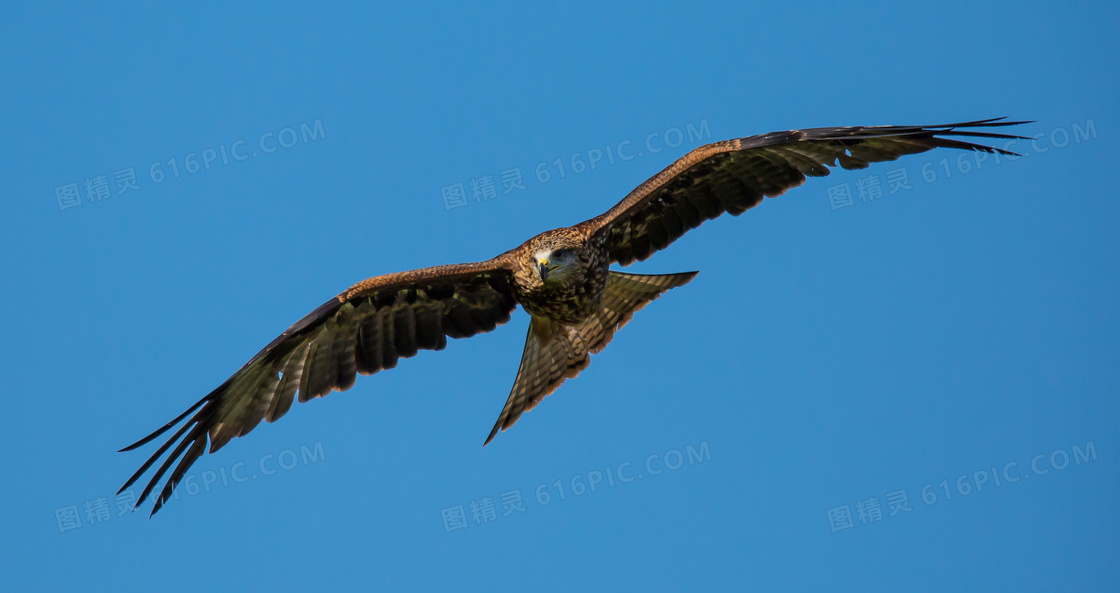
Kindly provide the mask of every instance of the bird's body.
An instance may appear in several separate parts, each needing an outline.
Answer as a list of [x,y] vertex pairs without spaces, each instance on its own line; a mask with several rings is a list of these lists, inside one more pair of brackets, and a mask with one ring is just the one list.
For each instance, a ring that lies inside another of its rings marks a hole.
[[[512,276],[518,303],[531,315],[570,325],[581,323],[597,309],[601,307],[602,294],[607,284],[610,260],[609,255],[602,242],[575,228],[567,227],[542,233],[534,237],[517,249],[535,255],[532,259],[514,258],[517,263]],[[579,263],[570,274],[560,277],[553,273],[550,281],[542,280],[540,272],[540,260],[559,249],[570,250]]]
[[507,322],[518,304],[531,315],[526,344],[511,393],[486,442],[588,365],[590,355],[601,351],[638,310],[668,290],[688,283],[697,273],[642,275],[611,271],[608,266],[643,260],[695,227],[726,212],[735,216],[804,182],[807,176],[826,176],[831,165],[854,169],[939,147],[1011,154],[1015,153],[945,136],[1016,139],[1021,137],[974,129],[1025,123],[983,120],[938,126],[898,126],[821,128],[773,133],[709,144],[694,150],[636,188],[611,210],[579,224],[542,233],[511,250],[484,262],[439,266],[370,278],[355,285],[320,306],[276,338],[220,386],[170,422],[125,450],[141,446],[188,419],[121,487],[125,489],[171,450],[135,504],[141,505],[167,471],[174,467],[151,512],[161,509],[188,468],[204,453],[208,442],[211,453],[253,429],[263,420],[271,422],[285,415],[298,395],[299,402],[351,388],[357,375],[393,368],[400,358],[416,355],[419,350],[443,350],[449,338],[469,337]]

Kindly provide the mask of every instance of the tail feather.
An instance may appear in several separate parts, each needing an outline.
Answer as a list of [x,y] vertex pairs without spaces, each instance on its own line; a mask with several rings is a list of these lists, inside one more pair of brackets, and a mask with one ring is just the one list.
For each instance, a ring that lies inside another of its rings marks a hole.
[[642,275],[611,271],[603,296],[601,310],[578,325],[568,326],[540,317],[532,317],[521,363],[512,390],[498,419],[484,444],[488,444],[498,432],[512,426],[522,413],[532,408],[568,378],[575,377],[589,364],[589,355],[600,352],[611,340],[616,332],[631,319],[634,313],[668,290],[688,283],[698,272],[658,275]]

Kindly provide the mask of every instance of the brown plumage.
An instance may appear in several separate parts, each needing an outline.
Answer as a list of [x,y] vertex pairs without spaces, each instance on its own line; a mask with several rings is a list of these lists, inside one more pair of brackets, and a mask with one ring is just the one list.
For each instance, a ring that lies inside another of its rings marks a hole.
[[489,331],[508,321],[518,303],[531,315],[525,349],[511,393],[485,443],[590,363],[588,355],[600,352],[637,310],[670,289],[688,283],[697,272],[650,276],[609,271],[607,266],[644,260],[704,221],[728,212],[735,216],[804,182],[807,176],[826,176],[835,165],[852,170],[941,147],[1011,155],[1015,153],[946,136],[1004,139],[1021,137],[975,129],[1017,124],[997,119],[942,125],[821,128],[789,131],[724,141],[697,148],[645,182],[607,212],[577,225],[541,233],[514,249],[484,262],[441,266],[375,277],[354,285],[291,326],[216,389],[164,426],[123,450],[136,449],[186,421],[121,487],[124,491],[170,450],[138,499],[137,508],[148,497],[165,474],[171,470],[151,512],[159,511],[187,470],[207,450],[214,452],[234,438],[248,433],[262,421],[272,422],[284,415],[297,397],[300,402],[351,388],[358,374],[371,375],[423,350],[442,350],[448,337],[461,338]]

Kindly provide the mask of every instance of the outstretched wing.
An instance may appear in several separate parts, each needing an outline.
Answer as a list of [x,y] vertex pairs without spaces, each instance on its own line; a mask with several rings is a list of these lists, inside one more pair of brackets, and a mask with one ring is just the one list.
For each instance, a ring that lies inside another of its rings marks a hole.
[[873,162],[887,161],[941,147],[1014,155],[1010,151],[946,137],[953,136],[998,139],[1026,139],[1018,136],[969,129],[1016,125],[1029,122],[1008,122],[996,119],[931,126],[832,127],[778,132],[714,143],[697,148],[639,186],[611,210],[577,226],[604,239],[612,261],[624,265],[643,260],[697,226],[726,212],[737,215],[759,204],[764,196],[775,197],[803,183],[807,176],[827,176],[831,167],[840,166],[846,169],[861,169]]
[[358,373],[368,374],[395,367],[399,358],[414,356],[419,349],[442,350],[448,337],[461,338],[489,331],[508,321],[516,303],[512,289],[510,265],[502,256],[486,262],[435,267],[371,278],[357,284],[313,311],[271,342],[223,384],[166,425],[121,451],[139,448],[190,417],[122,486],[121,491],[129,487],[174,445],[170,453],[135,503],[138,508],[173,464],[179,460],[160,493],[152,511],[153,516],[169,498],[179,480],[204,451],[209,439],[211,454],[234,438],[247,434],[263,420],[272,422],[287,413],[297,394],[300,402],[351,388]]

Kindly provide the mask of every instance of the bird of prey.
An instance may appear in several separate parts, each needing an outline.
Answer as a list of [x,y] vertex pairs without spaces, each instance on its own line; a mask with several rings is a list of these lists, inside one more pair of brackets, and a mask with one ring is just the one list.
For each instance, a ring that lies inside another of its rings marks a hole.
[[187,470],[208,448],[211,454],[264,421],[272,422],[286,414],[297,396],[300,402],[351,388],[357,376],[393,368],[400,358],[446,347],[447,338],[463,338],[489,331],[508,320],[518,304],[530,314],[529,332],[512,390],[484,445],[589,364],[589,355],[600,352],[639,309],[668,290],[688,283],[697,272],[644,276],[610,270],[610,264],[626,265],[646,259],[703,222],[727,213],[737,215],[804,182],[807,176],[827,176],[831,167],[854,169],[941,147],[1013,155],[1009,150],[974,143],[966,139],[1022,139],[990,129],[1024,123],[997,118],[943,125],[911,126],[832,127],[784,131],[712,143],[695,149],[637,187],[609,211],[579,224],[538,234],[514,249],[482,262],[439,266],[373,277],[353,285],[292,325],[213,391],[159,429],[121,451],[136,449],[184,422],[124,484],[123,492],[171,450],[135,503],[138,508],[173,466],[150,514],[158,512]]

